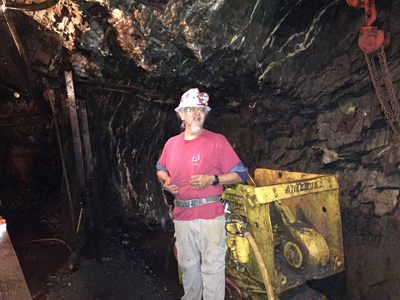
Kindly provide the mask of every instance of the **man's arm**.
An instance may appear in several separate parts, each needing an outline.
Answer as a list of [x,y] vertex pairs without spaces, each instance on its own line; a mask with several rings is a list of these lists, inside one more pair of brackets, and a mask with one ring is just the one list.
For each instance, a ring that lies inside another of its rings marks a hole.
[[[238,173],[234,172],[228,172],[228,173],[217,176],[219,177],[219,184],[235,184],[242,183],[242,180]],[[211,185],[214,180],[215,176],[214,175],[211,183]]]
[[[196,175],[192,176],[189,182],[190,182],[194,190],[195,189],[203,189],[210,185],[214,182],[215,178],[215,176],[214,175],[204,174],[199,174],[201,175]],[[235,184],[242,183],[242,178],[235,172],[228,172],[228,173],[220,175],[218,175],[219,180],[219,184]]]
[[176,185],[172,184],[170,184],[170,177],[167,171],[160,170],[158,171],[157,172],[157,176],[160,180],[164,182],[163,187],[168,191],[173,194],[175,194],[178,192],[178,188]]
[[[224,174],[218,175],[219,180],[219,184],[233,184],[244,183],[247,179],[248,169],[244,166],[242,162],[239,162]],[[212,184],[215,179],[215,175],[209,174],[201,174],[192,176],[189,182],[191,183],[193,189],[203,189]]]
[[170,176],[169,176],[168,172],[160,170],[157,171],[157,176],[160,180],[164,182],[168,180],[169,180]]

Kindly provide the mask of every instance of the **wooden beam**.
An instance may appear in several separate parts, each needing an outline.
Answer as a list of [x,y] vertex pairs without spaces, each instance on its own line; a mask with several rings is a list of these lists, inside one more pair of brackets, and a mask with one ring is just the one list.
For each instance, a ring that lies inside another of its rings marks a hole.
[[44,114],[40,111],[28,111],[26,112],[21,112],[10,114],[8,114],[0,115],[0,119],[14,118],[18,117],[22,117],[35,116],[42,115]]
[[[1,124],[0,122],[0,127],[15,127],[22,126],[35,125],[44,124],[48,124],[49,122],[45,120],[41,120],[43,121],[28,122],[20,123],[9,123]],[[2,300],[1,297],[0,300]]]

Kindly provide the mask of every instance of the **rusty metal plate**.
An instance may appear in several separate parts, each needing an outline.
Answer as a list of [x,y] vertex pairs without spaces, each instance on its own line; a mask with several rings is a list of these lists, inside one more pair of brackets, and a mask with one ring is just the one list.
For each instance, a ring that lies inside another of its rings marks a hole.
[[341,119],[337,125],[337,129],[346,133],[350,134],[357,121],[358,120],[354,117],[347,115],[343,115]]
[[340,75],[345,75],[349,72],[350,68],[350,62],[348,54],[346,54],[342,56],[335,59],[334,60],[335,69],[337,74]]

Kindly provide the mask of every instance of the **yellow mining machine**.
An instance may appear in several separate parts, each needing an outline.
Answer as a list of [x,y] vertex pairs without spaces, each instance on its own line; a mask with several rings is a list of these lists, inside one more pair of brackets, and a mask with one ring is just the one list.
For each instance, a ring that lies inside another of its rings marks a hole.
[[254,178],[250,177],[249,184],[226,187],[222,196],[227,218],[226,228],[228,233],[227,243],[228,247],[226,259],[226,283],[236,289],[243,298],[250,299],[266,299],[271,300],[278,299],[279,295],[285,291],[298,286],[312,279],[320,279],[344,271],[344,258],[340,210],[338,198],[338,183],[335,175],[322,175],[264,169],[256,169]]

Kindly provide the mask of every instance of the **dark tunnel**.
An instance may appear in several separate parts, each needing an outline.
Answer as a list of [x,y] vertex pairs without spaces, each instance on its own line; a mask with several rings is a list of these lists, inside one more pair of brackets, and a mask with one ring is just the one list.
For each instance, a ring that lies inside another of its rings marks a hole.
[[181,299],[184,294],[181,269],[178,265],[175,243],[176,199],[157,176],[157,163],[169,138],[182,134],[180,114],[175,111],[183,94],[192,87],[208,94],[211,111],[206,115],[203,129],[223,135],[248,171],[248,180],[242,184],[224,184],[221,198],[226,219],[225,299],[279,300],[396,300],[400,298],[399,248],[400,212],[398,203],[400,187],[400,108],[398,102],[400,78],[400,4],[396,1],[348,0],[294,1],[212,0],[60,1],[31,2],[3,2],[0,18],[0,227],[1,234],[0,299],[5,300],[76,300]]

